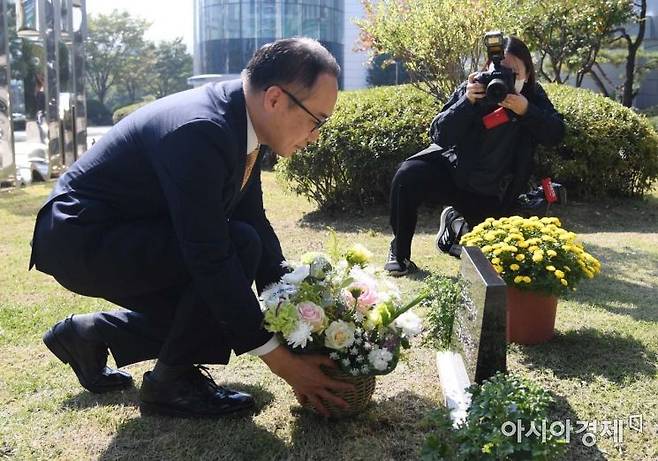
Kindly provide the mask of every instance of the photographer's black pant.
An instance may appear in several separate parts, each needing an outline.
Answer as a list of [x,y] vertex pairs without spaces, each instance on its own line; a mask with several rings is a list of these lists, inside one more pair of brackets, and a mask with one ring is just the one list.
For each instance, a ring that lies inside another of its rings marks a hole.
[[416,227],[418,209],[422,203],[432,203],[448,206],[452,206],[462,215],[471,228],[483,221],[488,217],[499,217],[505,214],[500,201],[497,197],[482,195],[461,189],[456,185],[450,172],[451,167],[447,159],[425,158],[421,157],[406,160],[399,167],[393,179],[390,200],[390,223],[394,233],[394,249],[397,259],[401,261],[411,256],[411,243]]

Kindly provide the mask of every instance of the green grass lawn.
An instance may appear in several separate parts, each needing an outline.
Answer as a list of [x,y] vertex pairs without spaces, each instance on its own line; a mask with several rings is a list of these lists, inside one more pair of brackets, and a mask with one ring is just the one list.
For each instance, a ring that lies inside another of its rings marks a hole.
[[[328,422],[300,410],[286,383],[270,373],[258,358],[246,357],[234,358],[228,366],[211,367],[216,380],[255,394],[258,408],[255,414],[213,422],[139,416],[137,389],[99,396],[83,391],[71,370],[53,357],[41,342],[41,336],[52,324],[70,314],[113,308],[111,303],[70,294],[45,274],[27,271],[29,247],[35,213],[50,191],[51,184],[0,191],[0,459],[270,459],[393,460],[416,459],[427,432],[421,418],[442,401],[432,349],[416,347],[394,373],[379,379],[373,404],[367,412],[349,421]],[[542,384],[557,399],[552,420],[595,421],[628,420],[629,415],[643,415],[644,432],[625,431],[620,452],[610,437],[599,437],[593,447],[584,446],[577,435],[569,447],[568,459],[656,460],[658,451],[658,193],[645,200],[606,201],[598,205],[575,203],[553,209],[566,227],[580,234],[590,252],[602,260],[601,276],[583,284],[569,299],[559,300],[556,338],[543,346],[509,348],[509,368]],[[390,236],[385,208],[357,216],[319,214],[305,199],[285,193],[270,173],[265,173],[266,207],[288,258],[295,259],[306,250],[321,249],[331,226],[344,242],[361,241],[375,253],[378,264],[383,264]],[[415,261],[424,271],[400,282],[403,290],[410,295],[429,271],[456,276],[459,261],[437,253],[433,247],[434,232],[438,229],[438,210],[423,210],[413,248]],[[128,367],[138,385],[150,362]]]

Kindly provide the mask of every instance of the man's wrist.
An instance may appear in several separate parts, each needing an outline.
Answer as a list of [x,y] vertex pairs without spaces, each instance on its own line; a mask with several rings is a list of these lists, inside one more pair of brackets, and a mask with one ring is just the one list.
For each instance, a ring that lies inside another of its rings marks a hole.
[[260,357],[270,369],[270,370],[276,374],[280,367],[280,364],[288,359],[289,351],[283,346],[280,345],[274,349],[266,354],[260,356]]

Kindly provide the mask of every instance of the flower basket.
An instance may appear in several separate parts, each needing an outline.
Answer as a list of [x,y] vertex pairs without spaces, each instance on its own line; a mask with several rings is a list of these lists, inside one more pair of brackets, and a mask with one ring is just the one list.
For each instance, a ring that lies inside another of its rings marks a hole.
[[[333,393],[344,400],[349,404],[349,408],[345,409],[337,406],[327,401],[322,402],[329,412],[332,418],[340,418],[354,415],[363,412],[370,402],[376,386],[376,377],[372,375],[364,376],[365,375],[355,376],[348,374],[337,368],[333,368],[323,367],[323,372],[331,378],[349,383],[355,386],[354,391],[334,391]],[[310,403],[306,403],[305,407],[313,409]]]
[[422,290],[411,302],[403,303],[397,287],[367,263],[371,253],[357,243],[341,255],[339,251],[331,251],[334,257],[321,253],[302,254],[301,263],[285,263],[290,272],[282,276],[280,281],[267,287],[261,295],[265,329],[273,333],[295,353],[326,353],[337,367],[324,370],[327,375],[354,385],[355,391],[336,394],[350,404],[350,409],[337,408],[329,402],[323,402],[333,417],[347,416],[360,412],[368,405],[375,387],[375,376],[390,373],[397,365],[401,350],[411,347],[410,340],[421,332],[421,319],[409,310],[434,294],[429,288]]
[[540,293],[520,290],[514,287],[507,287],[507,342],[527,345],[540,344],[553,338],[557,304],[557,297],[552,295],[545,295]]

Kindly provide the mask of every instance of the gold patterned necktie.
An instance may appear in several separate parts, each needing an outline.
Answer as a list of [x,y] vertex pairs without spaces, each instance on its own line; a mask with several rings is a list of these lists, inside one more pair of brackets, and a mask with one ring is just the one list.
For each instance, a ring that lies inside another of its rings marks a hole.
[[257,158],[260,149],[260,145],[256,145],[258,146],[246,156],[245,169],[241,187],[241,190],[243,190],[251,174],[252,170]]

